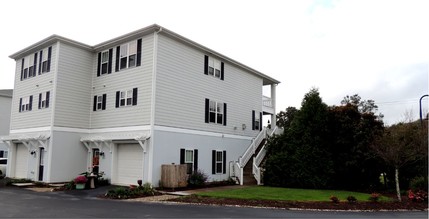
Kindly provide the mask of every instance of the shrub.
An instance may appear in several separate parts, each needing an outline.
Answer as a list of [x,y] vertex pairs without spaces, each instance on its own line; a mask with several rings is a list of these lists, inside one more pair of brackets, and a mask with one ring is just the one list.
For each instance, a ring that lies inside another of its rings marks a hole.
[[72,190],[76,187],[75,186],[74,180],[71,181],[64,184],[64,189],[67,190]]
[[97,188],[99,186],[105,186],[110,185],[109,181],[107,181],[109,180],[104,178],[100,178],[96,180],[96,184]]
[[409,200],[413,201],[414,202],[420,202],[427,201],[428,199],[428,194],[427,192],[423,190],[419,190],[416,192],[415,193],[411,190],[408,191],[408,196]]
[[123,187],[116,187],[116,188],[109,190],[105,195],[105,197],[117,199],[125,199],[130,197],[130,189]]
[[331,195],[330,200],[334,203],[339,203],[340,201],[338,197],[334,196]]
[[207,176],[204,172],[200,170],[195,170],[189,177],[188,182],[190,187],[200,187],[205,185],[207,181],[208,177]]
[[378,193],[372,193],[370,197],[369,198],[370,201],[377,202],[379,200],[380,196],[380,194]]
[[349,203],[353,203],[357,202],[357,199],[353,196],[349,196],[348,195],[347,200]]
[[413,178],[410,182],[410,188],[415,191],[418,190],[423,190],[427,191],[428,186],[427,182],[423,176]]
[[129,187],[117,187],[108,191],[105,195],[105,197],[115,199],[124,199],[140,197],[145,196],[151,196],[155,195],[156,191],[153,189],[151,184],[150,183],[146,183],[142,186],[136,186],[132,185]]
[[85,184],[88,180],[84,175],[80,175],[78,176],[74,179],[74,183],[77,184]]

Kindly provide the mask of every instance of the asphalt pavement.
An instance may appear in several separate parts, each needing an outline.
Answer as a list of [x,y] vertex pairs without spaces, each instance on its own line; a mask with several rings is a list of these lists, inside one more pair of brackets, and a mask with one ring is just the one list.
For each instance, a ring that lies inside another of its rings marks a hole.
[[136,202],[132,201],[100,199],[96,197],[106,191],[110,188],[108,187],[102,187],[92,190],[79,190],[55,192],[37,192],[25,189],[12,187],[0,187],[0,218],[9,218],[13,217],[26,218],[428,218],[428,211],[390,212],[336,212],[314,211],[295,211],[280,209],[214,206],[172,203]]

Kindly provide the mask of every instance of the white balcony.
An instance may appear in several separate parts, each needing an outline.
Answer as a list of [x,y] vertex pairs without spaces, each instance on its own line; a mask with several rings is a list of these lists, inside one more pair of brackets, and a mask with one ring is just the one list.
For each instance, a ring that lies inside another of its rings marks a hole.
[[263,105],[262,103],[263,108],[262,109],[264,114],[275,114],[275,109],[274,111],[273,103],[271,98],[266,96],[264,96],[262,97],[262,101]]

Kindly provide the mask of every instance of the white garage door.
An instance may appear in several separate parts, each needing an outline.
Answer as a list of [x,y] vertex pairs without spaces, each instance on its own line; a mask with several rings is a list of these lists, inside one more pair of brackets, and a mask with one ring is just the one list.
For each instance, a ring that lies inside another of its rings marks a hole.
[[128,184],[126,185],[132,184],[136,185],[138,180],[143,178],[143,150],[139,144],[119,144],[117,148],[118,148],[117,153],[117,175],[118,179],[117,180],[118,184]]
[[26,147],[22,144],[17,144],[16,154],[15,171],[15,177],[18,178],[27,178],[28,162],[28,155],[29,153]]

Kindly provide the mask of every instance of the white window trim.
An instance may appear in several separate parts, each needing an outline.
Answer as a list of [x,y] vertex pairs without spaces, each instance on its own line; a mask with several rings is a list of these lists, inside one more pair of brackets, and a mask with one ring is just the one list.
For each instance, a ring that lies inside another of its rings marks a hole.
[[45,93],[42,93],[41,98],[41,107],[39,108],[43,109],[46,108],[46,98],[47,100],[46,96],[47,92],[43,92]]
[[[225,152],[221,151],[216,150],[215,163],[215,174],[223,174],[223,167],[224,169],[223,162],[224,153]],[[220,159],[220,161],[218,161],[218,153],[220,153],[221,154]],[[219,172],[218,165],[219,163],[221,167],[220,170]]]
[[[223,116],[223,111],[224,103],[218,102],[211,100],[209,100],[209,123],[220,124],[218,125],[223,125],[224,115]],[[214,114],[215,119],[213,123],[211,120],[211,114],[214,113]],[[220,121],[218,121],[218,115],[222,115],[222,117]],[[214,103],[214,110],[212,110],[212,103]]]
[[22,99],[21,108],[21,112],[24,112],[29,111],[29,106],[30,108],[29,104],[30,104],[29,102],[30,98],[28,95],[27,97],[23,97]]
[[[125,69],[133,67],[136,67],[137,63],[137,40],[136,40],[120,45],[119,54],[119,69]],[[134,61],[134,65],[130,66],[130,57],[132,56],[135,55]],[[126,60],[125,67],[122,66],[122,62],[120,61],[124,58],[126,58]],[[130,51],[131,49],[131,44],[134,48],[135,46],[135,51],[131,53]],[[125,48],[126,46],[126,49],[124,49],[124,55],[122,52],[123,48]]]
[[[132,106],[133,100],[133,89],[129,90],[120,91],[119,107],[123,107]],[[122,104],[122,100],[124,100],[124,104]],[[130,100],[129,102],[128,104],[128,100]]]
[[[109,50],[104,50],[106,51],[102,51],[101,54],[101,58],[100,63],[101,61],[100,68],[101,66],[100,73],[101,75],[106,74],[108,74],[108,69],[109,57],[110,53],[109,55]],[[103,67],[104,63],[106,66],[106,72],[103,72]],[[106,54],[106,58],[103,62],[104,54]]]
[[42,53],[42,59],[41,66],[38,68],[42,68],[41,73],[46,73],[48,68],[48,58],[49,46],[48,48],[44,48]]
[[98,111],[102,110],[103,104],[103,95],[97,95],[96,111]]
[[[222,77],[221,76],[221,61],[217,59],[210,57],[209,56],[208,67],[208,75],[218,78]],[[209,70],[213,69],[213,71],[212,72]]]

